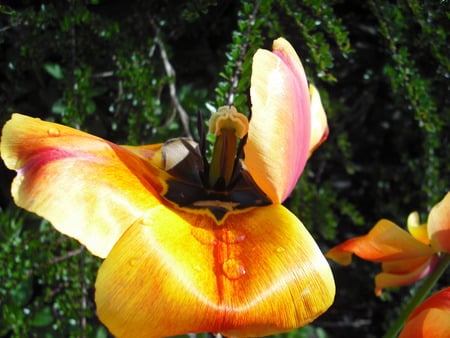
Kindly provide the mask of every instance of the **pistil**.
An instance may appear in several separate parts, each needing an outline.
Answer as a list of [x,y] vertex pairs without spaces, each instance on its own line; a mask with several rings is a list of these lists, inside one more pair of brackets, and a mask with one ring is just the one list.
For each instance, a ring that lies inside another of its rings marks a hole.
[[216,139],[213,150],[209,174],[209,184],[211,188],[223,190],[230,184],[235,166],[238,147],[238,141],[244,137],[248,131],[248,120],[246,116],[238,112],[234,106],[225,106],[219,108],[217,112],[212,116],[209,122],[209,131],[216,135]]

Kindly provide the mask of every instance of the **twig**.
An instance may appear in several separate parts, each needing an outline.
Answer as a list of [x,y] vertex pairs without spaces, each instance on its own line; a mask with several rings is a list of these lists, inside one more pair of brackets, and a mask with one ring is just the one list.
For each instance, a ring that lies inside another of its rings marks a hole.
[[56,257],[52,259],[48,262],[40,264],[38,266],[31,269],[26,272],[27,277],[28,276],[32,275],[35,271],[40,269],[45,265],[52,265],[54,264],[70,258],[74,256],[78,255],[84,251],[86,249],[85,248],[81,246],[78,248],[70,251],[61,256]]
[[2,33],[12,28],[11,26],[7,26],[0,28],[0,33]]
[[95,73],[90,76],[93,78],[102,78],[111,77],[115,75],[114,71],[103,71],[105,72]]
[[[169,90],[171,99],[179,115],[184,130],[187,136],[191,137],[192,135],[190,131],[189,124],[189,116],[181,105],[177,97],[176,92],[175,80],[176,74],[174,69],[168,58],[168,56],[164,44],[159,37],[157,33],[155,38],[155,42],[158,46],[160,51],[160,56],[163,61],[166,73],[169,78],[173,79],[169,84]],[[155,24],[154,25],[156,32],[158,30]]]
[[61,261],[65,260],[69,258],[77,255],[83,252],[84,251],[84,247],[80,246],[79,248],[72,250],[61,256],[56,257],[52,259],[49,263],[50,264],[54,264]]

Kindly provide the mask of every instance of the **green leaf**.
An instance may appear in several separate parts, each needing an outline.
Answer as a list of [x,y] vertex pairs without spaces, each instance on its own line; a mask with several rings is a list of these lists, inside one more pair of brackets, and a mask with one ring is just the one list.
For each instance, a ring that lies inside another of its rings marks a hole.
[[44,69],[53,77],[59,80],[63,79],[64,76],[63,73],[61,66],[59,64],[47,63],[45,64],[44,65]]
[[52,312],[49,306],[43,308],[32,316],[30,320],[30,325],[32,326],[39,327],[43,327],[47,326],[51,324],[53,320]]
[[67,110],[67,107],[65,103],[61,100],[57,100],[53,105],[51,110],[52,110],[53,113],[62,114]]
[[102,326],[98,328],[95,335],[95,338],[107,338],[108,336],[108,331]]
[[30,299],[32,295],[33,289],[32,282],[32,278],[28,278],[17,286],[15,289],[11,290],[10,295],[14,303],[21,305],[25,305]]

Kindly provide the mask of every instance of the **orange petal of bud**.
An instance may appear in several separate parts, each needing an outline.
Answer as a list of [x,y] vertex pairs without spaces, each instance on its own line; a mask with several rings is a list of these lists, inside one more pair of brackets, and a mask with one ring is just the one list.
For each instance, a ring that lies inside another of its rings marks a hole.
[[446,338],[450,337],[450,323],[449,319],[450,307],[450,286],[429,297],[414,310],[407,319],[404,327],[399,336],[399,338],[408,338],[412,337],[419,338],[426,338],[430,337],[437,338]]

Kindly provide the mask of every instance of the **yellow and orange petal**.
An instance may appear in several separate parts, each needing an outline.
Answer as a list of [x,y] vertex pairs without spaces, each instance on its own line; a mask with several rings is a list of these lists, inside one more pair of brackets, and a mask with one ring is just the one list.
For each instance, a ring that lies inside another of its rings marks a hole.
[[309,156],[328,138],[329,131],[326,114],[321,101],[320,94],[316,87],[311,84],[309,85],[310,97],[311,123],[311,134],[309,150]]
[[430,244],[430,240],[428,236],[428,228],[426,223],[421,225],[420,220],[419,213],[417,212],[413,212],[408,215],[407,222],[407,226],[408,230],[413,237],[419,241],[427,245],[429,245]]
[[382,219],[371,229],[367,235],[362,236],[350,239],[328,251],[326,256],[340,264],[347,265],[351,263],[352,253],[363,259],[378,262],[384,262],[421,257],[429,257],[433,255],[433,250],[428,246],[418,241],[407,232],[388,220]]
[[148,337],[169,336],[193,332],[219,332],[228,336],[263,336],[296,328],[311,322],[332,304],[335,292],[334,280],[328,264],[311,236],[296,217],[280,205],[252,208],[240,213],[230,213],[221,227],[209,216],[170,210],[162,205],[151,209],[145,217],[131,226],[117,243],[101,267],[96,282],[96,300],[99,317],[116,337]]
[[450,191],[440,202],[433,207],[429,214],[428,219],[428,232],[431,242],[432,247],[439,252],[445,252],[450,253]]
[[143,158],[158,157],[158,146],[137,148],[133,151],[72,128],[14,113],[11,119],[5,124],[1,140],[1,156],[9,169],[16,170],[17,174],[12,185],[12,194],[16,204],[49,220],[57,230],[80,241],[95,255],[106,257],[112,247],[128,227],[148,209],[161,203],[158,193],[164,188],[159,182],[157,169]]
[[438,261],[438,255],[433,255],[430,257],[421,257],[409,259],[404,259],[396,261],[391,261],[382,263],[382,272],[375,277],[375,295],[380,296],[383,289],[391,287],[395,287],[409,285],[427,276],[435,267]]
[[417,338],[426,338],[430,337],[437,338],[446,338],[450,337],[450,287],[448,287],[434,294],[418,306],[410,315],[407,319],[404,327],[399,336],[399,338],[408,338],[412,337]]
[[286,40],[279,38],[273,42],[273,52],[266,50],[260,49],[255,53],[253,61],[250,92],[252,104],[252,115],[250,123],[247,142],[244,148],[245,152],[245,163],[254,180],[274,203],[280,203],[286,199],[294,187],[304,167],[309,154],[311,127],[309,91],[306,76],[299,58],[292,46]]

